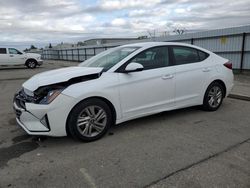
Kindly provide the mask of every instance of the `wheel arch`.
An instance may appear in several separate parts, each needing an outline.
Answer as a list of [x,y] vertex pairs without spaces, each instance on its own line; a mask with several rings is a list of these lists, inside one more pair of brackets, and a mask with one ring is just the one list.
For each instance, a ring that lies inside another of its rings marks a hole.
[[111,101],[104,97],[98,96],[91,96],[93,97],[88,97],[82,100],[81,100],[74,105],[68,114],[66,121],[66,131],[67,135],[71,135],[70,134],[68,126],[69,117],[73,109],[80,103],[87,100],[92,99],[98,99],[104,101],[109,107],[111,111],[112,115],[112,123],[115,124],[117,116],[117,113],[115,107],[112,103]]
[[27,65],[28,62],[32,60],[36,62],[37,64],[37,60],[34,58],[29,58],[25,61],[25,65]]
[[226,85],[223,80],[219,79],[217,79],[213,80],[212,82],[210,82],[205,91],[204,96],[205,98],[205,94],[207,89],[212,83],[216,83],[216,82],[222,85],[224,93],[223,94],[223,98],[225,98],[227,91]]

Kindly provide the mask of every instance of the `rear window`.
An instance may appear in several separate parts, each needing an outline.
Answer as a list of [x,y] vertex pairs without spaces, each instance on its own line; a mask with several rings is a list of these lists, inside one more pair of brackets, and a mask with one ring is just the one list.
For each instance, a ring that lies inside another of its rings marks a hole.
[[6,53],[6,48],[0,48],[0,54],[6,54],[7,52]]

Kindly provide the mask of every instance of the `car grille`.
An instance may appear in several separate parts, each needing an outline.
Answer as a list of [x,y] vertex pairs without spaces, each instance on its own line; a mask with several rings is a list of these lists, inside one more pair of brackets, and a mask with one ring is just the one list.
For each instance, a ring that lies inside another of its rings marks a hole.
[[25,100],[19,96],[17,95],[14,100],[15,100],[16,105],[20,108],[25,109]]
[[19,111],[21,110],[15,109],[15,113],[17,118],[20,119],[21,113],[23,112]]
[[21,90],[16,94],[15,93],[14,100],[16,104],[19,108],[26,109],[25,104],[27,102],[34,102],[34,97],[30,96],[25,93],[23,89]]

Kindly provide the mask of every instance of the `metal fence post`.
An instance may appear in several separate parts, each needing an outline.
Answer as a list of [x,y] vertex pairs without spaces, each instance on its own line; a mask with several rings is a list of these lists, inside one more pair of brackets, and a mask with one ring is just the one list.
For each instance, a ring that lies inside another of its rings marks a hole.
[[78,50],[77,48],[77,52],[78,62],[80,62],[80,61],[79,48]]
[[85,61],[87,59],[86,48],[84,48],[85,56]]
[[67,50],[65,50],[66,52],[66,60],[68,60],[68,55]]
[[245,31],[242,35],[242,45],[241,52],[240,67],[240,72],[242,72],[243,68],[244,55],[245,47],[245,41],[246,35]]

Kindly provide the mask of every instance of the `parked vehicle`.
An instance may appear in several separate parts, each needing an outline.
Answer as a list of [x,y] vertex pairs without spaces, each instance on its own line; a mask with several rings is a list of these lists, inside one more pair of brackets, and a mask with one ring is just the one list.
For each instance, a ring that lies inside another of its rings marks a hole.
[[32,53],[25,53],[20,51],[15,48],[10,47],[8,48],[4,47],[0,47],[0,66],[2,65],[6,66],[19,65],[24,65],[28,67],[28,68],[32,68],[32,69],[38,66],[42,65],[43,62],[40,54]]
[[14,107],[17,115],[16,119],[18,123],[29,135],[65,136],[69,134],[84,141],[92,141],[101,138],[113,124],[118,124],[133,119],[165,111],[198,105],[202,106],[204,110],[211,111],[217,110],[221,105],[224,98],[228,95],[232,88],[233,82],[232,64],[225,59],[209,51],[193,45],[179,43],[157,42],[148,42],[125,45],[105,51],[75,67],[63,68],[42,73],[34,76],[25,82],[21,91],[16,94],[14,98]]

